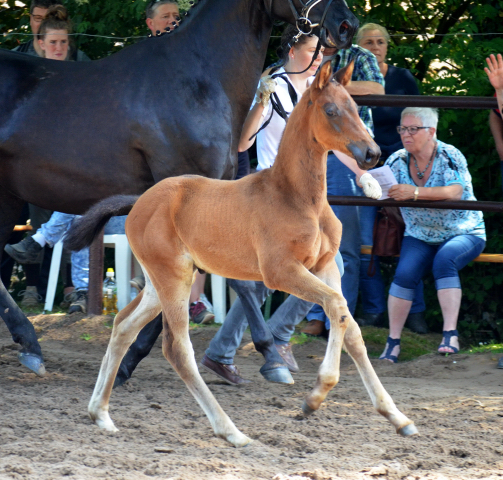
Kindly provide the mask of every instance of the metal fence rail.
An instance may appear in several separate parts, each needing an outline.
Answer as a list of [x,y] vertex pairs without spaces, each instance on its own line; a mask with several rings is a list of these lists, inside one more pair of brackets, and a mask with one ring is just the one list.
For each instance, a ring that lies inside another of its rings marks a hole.
[[496,98],[492,97],[451,96],[433,96],[411,95],[363,95],[361,96],[352,96],[356,103],[361,106],[382,107],[421,107],[442,108],[481,109],[495,109],[498,107]]
[[503,202],[481,201],[468,201],[464,200],[448,201],[434,201],[418,200],[396,201],[392,199],[376,200],[366,197],[344,196],[327,196],[330,205],[359,206],[392,206],[401,207],[424,208],[445,209],[472,210],[490,212],[503,212]]

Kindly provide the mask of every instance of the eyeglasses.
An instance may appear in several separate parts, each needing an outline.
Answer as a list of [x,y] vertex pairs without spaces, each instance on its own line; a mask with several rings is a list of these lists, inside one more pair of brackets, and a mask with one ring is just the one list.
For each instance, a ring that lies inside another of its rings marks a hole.
[[397,126],[397,132],[401,135],[406,133],[404,132],[408,132],[411,136],[417,134],[419,129],[428,129],[433,127],[425,127],[411,126],[407,127],[403,126]]

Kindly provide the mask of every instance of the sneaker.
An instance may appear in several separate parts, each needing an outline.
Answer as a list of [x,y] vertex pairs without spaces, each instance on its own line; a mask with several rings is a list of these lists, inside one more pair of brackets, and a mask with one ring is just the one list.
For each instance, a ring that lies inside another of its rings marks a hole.
[[18,294],[19,297],[22,297],[20,304],[22,308],[35,308],[39,306],[42,301],[42,297],[38,294],[36,286],[27,286],[25,290],[20,291]]
[[76,296],[70,305],[68,312],[69,314],[77,312],[83,313],[87,313],[87,291],[83,290],[77,291],[71,293]]
[[199,300],[204,304],[206,308],[210,313],[214,313],[213,307],[212,305],[204,293],[200,294]]
[[140,275],[130,280],[130,283],[131,287],[135,288],[138,292],[139,293],[144,289],[145,285],[145,277],[142,275]]
[[41,259],[41,255],[43,248],[30,236],[26,236],[21,242],[12,245],[8,244],[3,249],[17,262],[21,264],[35,264],[40,263]]
[[208,324],[213,323],[214,317],[215,317],[213,313],[209,312],[203,302],[199,301],[191,304],[189,308],[189,318],[191,322],[198,324]]

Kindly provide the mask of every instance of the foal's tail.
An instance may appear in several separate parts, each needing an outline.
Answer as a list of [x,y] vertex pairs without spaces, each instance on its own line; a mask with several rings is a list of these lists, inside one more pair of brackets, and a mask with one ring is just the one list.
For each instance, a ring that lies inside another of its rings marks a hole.
[[91,244],[94,239],[101,231],[112,216],[127,215],[140,196],[131,195],[116,195],[99,202],[93,206],[81,217],[74,221],[68,233],[65,238],[65,246],[72,251],[78,251]]

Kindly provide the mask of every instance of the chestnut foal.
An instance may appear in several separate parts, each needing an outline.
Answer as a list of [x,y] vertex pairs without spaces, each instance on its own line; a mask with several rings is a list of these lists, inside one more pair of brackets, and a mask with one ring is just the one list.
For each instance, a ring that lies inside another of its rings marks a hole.
[[327,150],[338,150],[354,157],[362,169],[368,169],[377,162],[380,151],[365,129],[358,115],[356,105],[344,88],[352,75],[352,63],[332,77],[330,63],[325,63],[289,118],[274,166],[237,181],[224,181],[195,176],[182,176],[165,179],[148,190],[136,202],[136,197],[113,197],[98,204],[85,215],[70,234],[69,243],[75,249],[90,241],[112,214],[122,214],[131,210],[125,225],[130,245],[144,272],[146,283],[145,290],[116,316],[111,338],[88,409],[91,417],[103,430],[117,431],[108,412],[113,383],[121,360],[141,328],[163,311],[163,353],[183,380],[206,414],[215,432],[235,446],[243,446],[252,441],[238,430],[222,409],[199,374],[188,332],[188,299],[196,268],[231,278],[262,281],[271,289],[284,291],[322,306],[332,322],[326,354],[319,371],[315,387],[305,400],[302,411],[307,415],[318,409],[328,393],[338,382],[342,346],[353,357],[376,410],[389,420],[401,435],[417,434],[414,423],[400,412],[380,382],[368,358],[360,330],[350,313],[341,291],[340,275],[334,260],[340,241],[342,228],[327,202],[326,167]]

